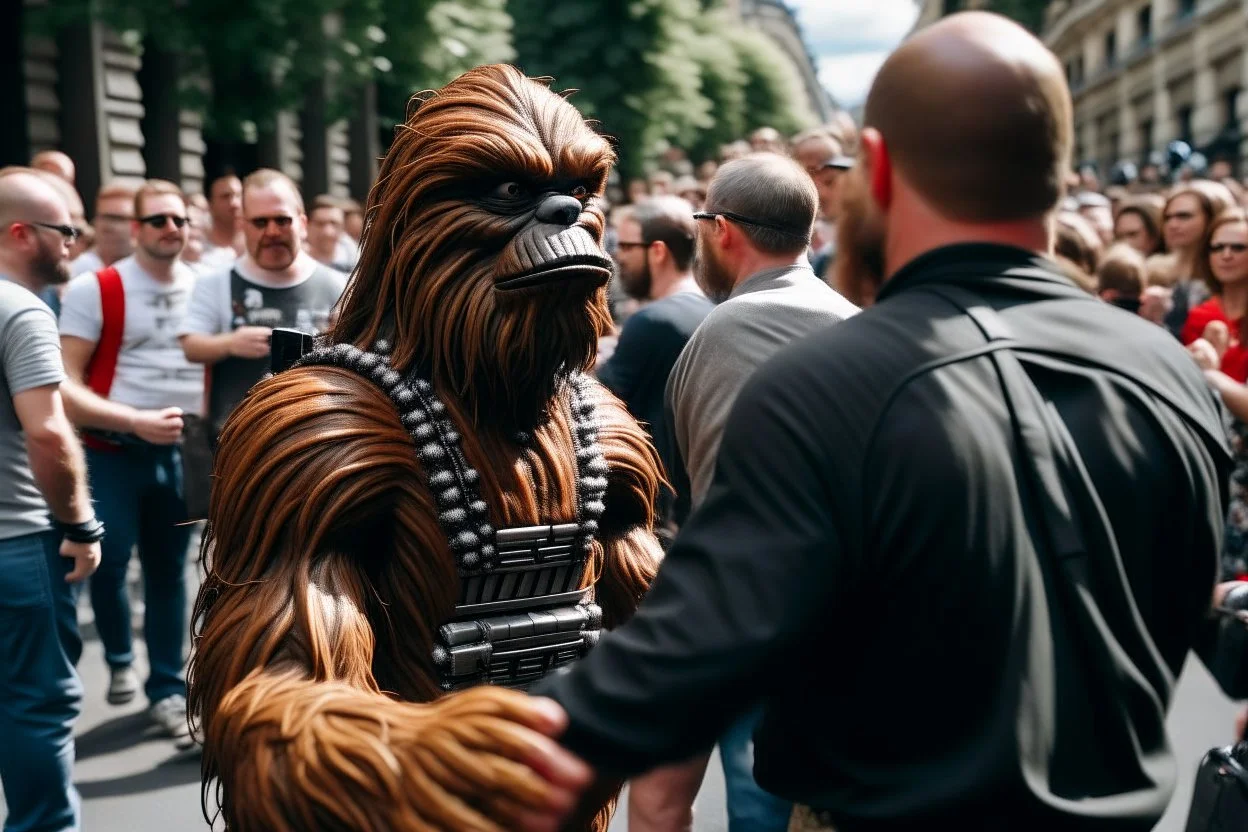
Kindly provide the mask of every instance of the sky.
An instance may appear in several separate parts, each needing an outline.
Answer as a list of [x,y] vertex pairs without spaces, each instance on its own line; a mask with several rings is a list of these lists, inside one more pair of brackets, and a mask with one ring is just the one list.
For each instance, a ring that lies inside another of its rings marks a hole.
[[820,80],[842,107],[851,108],[862,102],[877,70],[889,53],[909,31],[918,15],[919,5],[915,0],[787,0],[788,5],[796,10],[806,43],[817,63]]

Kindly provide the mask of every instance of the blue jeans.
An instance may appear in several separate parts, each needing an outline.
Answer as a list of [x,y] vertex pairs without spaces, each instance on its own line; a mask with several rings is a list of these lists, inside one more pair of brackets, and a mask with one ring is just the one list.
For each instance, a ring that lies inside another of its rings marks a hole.
[[753,734],[761,718],[761,707],[738,719],[719,739],[719,749],[724,776],[730,832],[787,832],[793,805],[765,791],[754,780]]
[[60,537],[52,531],[0,540],[0,778],[8,807],[4,832],[48,832],[79,829],[79,797],[71,779],[74,756],[73,726],[80,712],[82,686],[73,666],[82,647],[77,631],[73,588],[63,579],[72,569],[73,561],[59,556]]
[[175,694],[185,695],[184,648],[187,635],[185,565],[191,531],[182,494],[181,452],[175,446],[129,445],[115,451],[86,450],[95,511],[106,527],[101,563],[90,583],[90,597],[107,664],[113,668],[129,667],[134,661],[131,609],[126,584],[126,575],[132,549],[137,545],[143,576],[145,608],[144,629],[151,670],[144,692],[151,703]]

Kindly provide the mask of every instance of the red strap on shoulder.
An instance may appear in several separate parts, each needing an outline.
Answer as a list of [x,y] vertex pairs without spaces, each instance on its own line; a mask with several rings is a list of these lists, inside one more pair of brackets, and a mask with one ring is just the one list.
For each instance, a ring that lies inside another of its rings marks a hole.
[[123,284],[118,270],[110,266],[97,273],[101,297],[102,321],[101,335],[86,370],[86,385],[99,396],[107,398],[113,382],[123,337],[125,313],[125,302]]

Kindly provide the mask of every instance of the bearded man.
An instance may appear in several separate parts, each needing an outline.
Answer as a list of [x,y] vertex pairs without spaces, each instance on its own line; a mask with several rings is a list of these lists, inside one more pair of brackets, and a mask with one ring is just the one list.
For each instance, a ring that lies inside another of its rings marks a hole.
[[[398,130],[371,196],[360,262],[329,337],[291,368],[257,384],[223,426],[204,554],[209,571],[196,603],[197,647],[190,673],[190,711],[204,729],[204,779],[213,781],[228,825],[235,829],[513,829],[566,802],[567,759],[540,735],[558,729],[539,704],[495,687],[439,698],[444,692],[486,683],[520,688],[584,654],[605,628],[627,619],[650,584],[661,551],[651,528],[660,464],[644,432],[615,398],[584,374],[610,321],[604,295],[611,264],[601,246],[604,220],[599,202],[614,154],[567,101],[508,66],[474,69],[423,101]],[[597,829],[610,817],[600,802],[587,813]]]

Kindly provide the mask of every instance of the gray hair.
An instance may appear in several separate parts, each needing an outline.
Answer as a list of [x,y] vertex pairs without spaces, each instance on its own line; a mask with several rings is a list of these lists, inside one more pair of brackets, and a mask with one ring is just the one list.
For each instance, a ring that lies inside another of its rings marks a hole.
[[768,254],[797,254],[808,246],[818,206],[818,196],[810,176],[793,160],[776,154],[760,153],[729,162],[720,167],[708,188],[705,212],[729,212],[761,224],[741,222],[736,224],[756,248]]
[[648,244],[656,241],[663,242],[671,253],[676,267],[683,271],[690,267],[694,253],[696,229],[693,206],[685,199],[671,194],[644,199],[635,206],[632,217],[640,225],[642,240]]

